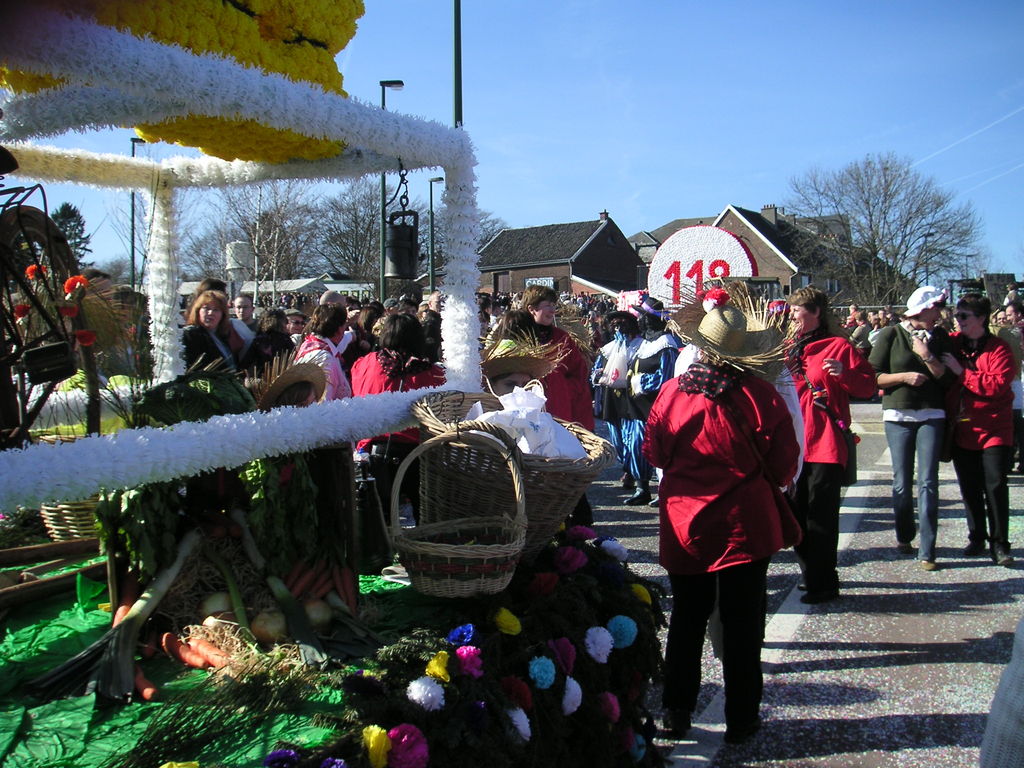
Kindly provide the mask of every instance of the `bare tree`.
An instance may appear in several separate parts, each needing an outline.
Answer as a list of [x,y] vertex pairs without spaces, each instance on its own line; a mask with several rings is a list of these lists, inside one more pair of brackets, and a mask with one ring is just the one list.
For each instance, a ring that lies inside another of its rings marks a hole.
[[963,276],[965,264],[977,266],[977,242],[980,232],[980,223],[971,204],[954,205],[954,194],[940,188],[934,180],[917,172],[908,159],[889,154],[869,155],[838,170],[813,169],[789,181],[793,195],[786,205],[810,227],[815,219],[834,223],[837,216],[845,223],[846,235],[836,235],[835,230],[818,232],[819,237],[803,239],[807,251],[796,256],[828,264],[832,275],[847,287],[847,292],[863,303],[898,303],[912,287],[927,283],[941,283],[950,278]]
[[373,284],[377,278],[379,265],[380,201],[379,182],[369,177],[364,177],[349,184],[339,193],[323,202],[319,212],[320,230],[316,249],[327,271],[341,273],[353,279]]

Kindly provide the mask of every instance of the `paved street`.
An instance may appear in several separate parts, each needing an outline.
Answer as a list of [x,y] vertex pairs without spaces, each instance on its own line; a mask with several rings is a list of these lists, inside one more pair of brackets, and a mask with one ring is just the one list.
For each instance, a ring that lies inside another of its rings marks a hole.
[[[1012,647],[1013,632],[1024,611],[1024,515],[1024,476],[1011,474],[1011,539],[1018,562],[1012,569],[996,567],[986,558],[962,558],[967,536],[962,504],[952,465],[941,465],[940,516],[936,572],[921,571],[914,557],[896,554],[891,511],[891,469],[880,418],[881,405],[854,405],[854,427],[860,435],[860,482],[845,493],[841,517],[840,564],[841,600],[811,607],[799,602],[799,572],[792,549],[777,554],[768,573],[769,621],[763,658],[766,672],[762,730],[747,745],[727,746],[721,741],[724,730],[721,667],[706,643],[703,686],[689,739],[661,744],[676,766],[814,766],[930,768],[977,765],[979,748],[991,699]],[[631,550],[636,571],[668,583],[657,562],[657,511],[623,506],[616,473],[610,471],[589,491],[599,531],[618,536]]]

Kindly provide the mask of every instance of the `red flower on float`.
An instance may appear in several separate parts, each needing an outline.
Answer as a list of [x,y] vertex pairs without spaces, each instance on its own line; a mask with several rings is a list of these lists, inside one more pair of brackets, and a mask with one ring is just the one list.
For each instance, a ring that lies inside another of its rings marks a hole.
[[26,268],[25,273],[26,278],[30,280],[41,280],[45,278],[47,274],[47,269],[45,265],[31,264]]
[[59,314],[64,317],[73,318],[79,314],[79,309],[77,305],[60,305],[58,309]]
[[86,329],[82,330],[76,330],[74,334],[77,341],[81,346],[86,347],[92,346],[96,341],[96,333],[91,330]]
[[75,275],[65,280],[63,288],[65,294],[71,294],[79,287],[88,287],[89,283],[88,279],[81,275]]
[[13,313],[16,320],[18,320],[28,316],[31,310],[31,306],[27,304],[16,304],[13,309]]

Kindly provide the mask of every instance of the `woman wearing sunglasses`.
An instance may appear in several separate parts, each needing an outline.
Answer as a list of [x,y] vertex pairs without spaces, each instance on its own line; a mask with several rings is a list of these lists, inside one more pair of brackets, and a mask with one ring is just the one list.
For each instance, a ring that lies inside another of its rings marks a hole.
[[979,556],[988,551],[996,564],[1009,567],[1013,562],[1008,538],[1009,500],[1007,477],[1013,442],[1012,405],[1013,355],[1008,344],[989,331],[990,299],[978,293],[967,293],[958,301],[955,316],[959,332],[953,335],[954,352],[942,356],[943,362],[960,380],[949,396],[950,413],[955,414],[954,430],[953,462],[966,508],[969,536],[964,556]]

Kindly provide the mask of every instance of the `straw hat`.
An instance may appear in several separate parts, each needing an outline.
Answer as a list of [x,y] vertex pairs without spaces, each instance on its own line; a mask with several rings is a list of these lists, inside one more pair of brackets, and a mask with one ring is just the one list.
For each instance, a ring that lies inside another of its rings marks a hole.
[[551,344],[538,344],[529,338],[521,337],[508,337],[495,340],[484,350],[481,365],[484,374],[488,379],[512,373],[525,373],[533,379],[542,380],[554,370],[560,360],[559,348]]
[[783,335],[777,324],[766,321],[767,310],[761,312],[746,291],[737,290],[739,301],[733,301],[729,293],[720,288],[704,296],[702,302],[694,301],[683,306],[673,318],[682,338],[700,348],[709,362],[720,365],[728,365],[768,379],[774,379],[781,369],[783,350],[782,343]]
[[258,410],[268,410],[273,408],[278,397],[291,385],[303,381],[309,382],[314,388],[314,401],[319,402],[323,396],[326,386],[326,377],[322,368],[314,363],[292,363],[293,354],[285,357],[276,358],[272,363],[265,364],[261,377],[249,382],[250,388],[256,398]]

